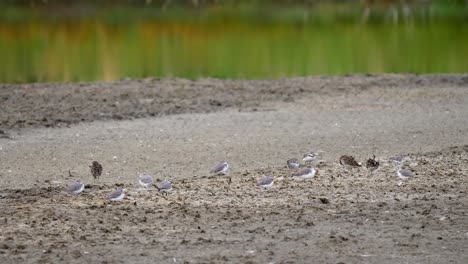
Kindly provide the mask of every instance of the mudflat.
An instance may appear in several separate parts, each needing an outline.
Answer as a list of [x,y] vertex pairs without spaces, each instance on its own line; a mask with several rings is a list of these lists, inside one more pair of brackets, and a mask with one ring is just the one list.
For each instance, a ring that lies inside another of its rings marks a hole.
[[[466,263],[468,252],[468,75],[356,75],[344,77],[316,77],[252,81],[156,79],[131,80],[109,83],[0,85],[0,211],[0,263],[96,262],[119,263],[226,263],[230,262],[255,263],[387,263],[404,262],[427,263]],[[292,170],[285,168],[286,160],[301,157],[310,150],[321,151],[320,161],[313,164],[318,172],[312,180],[298,181],[291,177]],[[160,181],[166,178],[173,180],[174,190],[166,197],[158,193],[156,188],[143,189],[137,184],[139,172],[149,172]],[[380,169],[371,174],[364,167],[348,170],[339,166],[338,159],[342,154],[353,155],[361,163],[374,154],[381,163]],[[402,154],[409,157],[403,166],[415,172],[415,178],[402,181],[396,175],[396,166],[389,157]],[[228,176],[213,177],[208,172],[219,160],[227,160],[231,168]],[[87,185],[82,195],[71,195],[66,192],[67,184],[81,178]],[[118,185],[127,188],[127,197],[120,203],[110,203],[108,196]],[[93,182],[88,166],[95,160],[103,164],[104,172],[99,182]],[[276,179],[271,190],[262,189],[255,184],[262,175],[271,175]]]

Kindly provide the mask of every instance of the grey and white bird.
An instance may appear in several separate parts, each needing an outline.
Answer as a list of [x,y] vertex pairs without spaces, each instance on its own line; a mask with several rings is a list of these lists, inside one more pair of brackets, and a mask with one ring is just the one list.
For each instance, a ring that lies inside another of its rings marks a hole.
[[287,167],[290,169],[298,169],[300,165],[299,161],[295,158],[287,160]]
[[153,178],[150,174],[144,173],[139,175],[139,184],[145,188],[146,188],[150,186],[154,183],[154,179]]
[[361,167],[362,165],[356,161],[354,157],[352,156],[346,155],[342,155],[339,159],[340,164],[345,168],[350,168]]
[[411,170],[402,168],[397,170],[397,174],[400,179],[405,180],[411,178],[415,177],[414,176],[414,174]]
[[212,174],[219,175],[226,175],[229,168],[229,166],[227,162],[226,161],[222,161],[214,167],[211,171]]
[[274,182],[274,178],[273,177],[268,175],[269,176],[264,176],[257,181],[257,185],[264,188],[268,189],[272,188]]
[[315,168],[309,166],[305,168],[296,173],[293,174],[293,176],[294,178],[303,180],[312,178],[315,176],[316,172]]
[[373,155],[373,157],[368,159],[366,163],[366,167],[371,173],[375,171],[379,168],[380,164],[378,160],[377,162],[375,155]]
[[70,184],[68,190],[70,193],[77,194],[81,193],[84,189],[85,187],[84,183],[81,182],[81,180],[78,180]]
[[125,189],[121,188],[118,188],[112,192],[109,196],[109,199],[112,201],[117,201],[115,202],[122,201],[125,196]]
[[310,152],[304,155],[302,160],[305,162],[312,162],[316,160],[318,156],[318,153],[313,151]]
[[157,187],[158,191],[162,192],[163,194],[167,196],[168,192],[171,192],[173,188],[172,187],[172,182],[166,179],[167,180],[163,180]]
[[409,158],[403,155],[396,155],[398,156],[394,156],[389,158],[391,162],[392,161],[395,164],[400,165],[404,163],[405,161],[409,159]]

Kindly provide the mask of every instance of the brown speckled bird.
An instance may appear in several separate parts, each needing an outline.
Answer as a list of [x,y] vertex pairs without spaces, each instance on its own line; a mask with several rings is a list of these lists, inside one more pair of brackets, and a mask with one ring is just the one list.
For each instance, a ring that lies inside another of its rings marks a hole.
[[379,168],[380,163],[374,158],[376,158],[374,154],[373,157],[368,159],[366,163],[366,167],[371,173],[375,171]]
[[348,168],[361,167],[362,165],[356,161],[354,157],[353,156],[343,155],[342,155],[339,160],[340,163],[343,167]]
[[91,171],[91,173],[95,180],[98,179],[98,181],[102,173],[103,169],[102,165],[97,162],[98,161],[93,161],[91,166],[89,166]]

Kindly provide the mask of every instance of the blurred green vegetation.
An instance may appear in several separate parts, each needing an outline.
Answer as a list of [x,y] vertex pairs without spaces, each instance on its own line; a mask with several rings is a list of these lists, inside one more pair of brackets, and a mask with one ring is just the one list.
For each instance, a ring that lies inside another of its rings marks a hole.
[[0,82],[36,82],[114,80],[128,77],[137,78],[152,76],[193,78],[208,77],[231,78],[276,78],[294,76],[400,72],[433,73],[468,72],[468,9],[465,1],[416,1],[409,6],[386,4],[365,5],[357,1],[228,1],[173,1],[165,5],[165,1],[152,1],[147,5],[142,1],[129,1],[124,5],[117,1],[79,1],[72,5],[65,5],[59,1],[48,0],[46,5],[41,1],[0,1]]

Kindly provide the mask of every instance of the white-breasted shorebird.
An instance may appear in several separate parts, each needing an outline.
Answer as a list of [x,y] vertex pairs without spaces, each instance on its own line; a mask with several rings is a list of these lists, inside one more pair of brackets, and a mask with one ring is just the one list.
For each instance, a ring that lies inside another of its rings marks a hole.
[[171,181],[166,179],[167,180],[163,180],[157,187],[158,191],[162,193],[163,195],[167,196],[169,192],[171,192],[173,188],[172,186],[172,182]]
[[268,189],[272,188],[274,182],[274,178],[273,177],[268,175],[269,176],[264,176],[257,181],[257,185],[264,188]]
[[142,187],[146,188],[150,186],[154,183],[154,179],[153,178],[150,174],[144,173],[140,175],[139,176],[139,183]]
[[109,199],[112,201],[117,201],[115,202],[122,201],[125,196],[125,189],[121,188],[118,188],[112,192],[109,196]]
[[287,160],[287,167],[290,169],[298,169],[300,167],[300,163],[299,163],[298,159],[294,158],[292,159]]
[[302,160],[305,162],[310,163],[316,160],[317,160],[318,156],[318,152],[312,151],[308,153],[303,156]]
[[84,190],[85,186],[83,182],[80,181],[82,180],[78,180],[70,184],[68,190],[70,193],[77,194],[81,193]]
[[221,161],[209,172],[216,175],[226,175],[229,168],[229,164],[225,161]]
[[305,168],[296,173],[293,174],[293,177],[297,178],[295,179],[299,179],[303,180],[312,178],[315,176],[316,172],[315,168],[309,166]]

